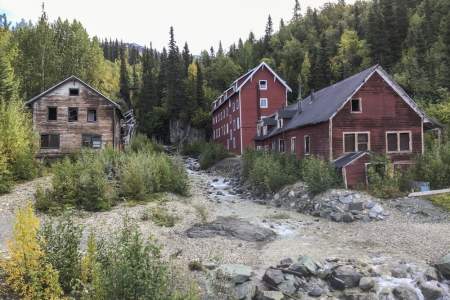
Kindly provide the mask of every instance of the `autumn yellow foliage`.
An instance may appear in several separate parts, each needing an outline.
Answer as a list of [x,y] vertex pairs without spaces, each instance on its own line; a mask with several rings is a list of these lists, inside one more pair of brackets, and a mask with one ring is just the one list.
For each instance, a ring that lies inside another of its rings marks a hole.
[[40,246],[38,238],[38,232],[40,223],[34,212],[30,203],[17,212],[14,226],[13,239],[8,242],[8,247],[10,258],[0,261],[0,266],[6,274],[6,282],[11,289],[23,299],[28,300],[47,299],[51,300],[56,299],[61,299],[62,291],[58,279],[58,272],[54,270],[51,264],[46,263],[44,253]]

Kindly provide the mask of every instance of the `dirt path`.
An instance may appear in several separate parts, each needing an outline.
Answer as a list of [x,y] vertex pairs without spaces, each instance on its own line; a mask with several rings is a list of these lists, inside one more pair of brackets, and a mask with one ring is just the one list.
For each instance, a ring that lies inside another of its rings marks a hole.
[[[217,177],[201,172],[190,172],[191,190],[192,196],[187,198],[169,195],[162,206],[164,210],[180,218],[174,227],[168,228],[157,226],[150,220],[142,221],[141,216],[148,209],[159,204],[151,203],[130,207],[126,205],[120,205],[108,212],[94,213],[81,213],[77,218],[78,222],[85,226],[85,237],[90,230],[102,235],[109,234],[122,223],[123,217],[127,216],[137,221],[144,235],[154,237],[163,247],[163,254],[167,257],[175,257],[174,262],[185,268],[190,261],[197,260],[219,264],[226,263],[242,263],[251,266],[260,271],[286,257],[296,258],[300,255],[309,255],[318,259],[329,257],[356,258],[369,260],[378,259],[403,259],[420,263],[432,261],[447,253],[450,248],[450,223],[418,223],[396,209],[389,209],[390,215],[385,221],[365,223],[336,223],[306,215],[257,204],[236,195],[217,196],[217,191],[221,191],[220,182],[213,182]],[[275,240],[262,243],[250,242],[218,236],[207,238],[187,238],[185,231],[201,221],[199,210],[207,211],[207,220],[211,221],[221,216],[230,216],[244,219],[254,224],[272,229],[278,234]],[[4,249],[6,240],[10,235],[14,211],[29,199],[38,185],[48,183],[48,178],[42,178],[32,182],[17,186],[13,193],[0,197],[0,249]]]

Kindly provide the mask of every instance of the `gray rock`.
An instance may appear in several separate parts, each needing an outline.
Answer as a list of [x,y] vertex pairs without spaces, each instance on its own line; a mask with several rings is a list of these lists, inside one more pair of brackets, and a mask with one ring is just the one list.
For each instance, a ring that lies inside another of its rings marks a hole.
[[335,280],[334,285],[332,280],[332,283],[333,288],[338,289],[352,288],[355,287],[359,286],[359,283],[362,277],[362,275],[357,271],[356,271],[354,267],[350,265],[343,265],[345,266],[340,266],[335,269],[332,273],[332,279],[333,279]]
[[331,219],[336,222],[341,222],[342,220],[342,214],[338,213],[334,213],[330,214]]
[[427,282],[422,282],[418,285],[425,299],[430,300],[434,300],[441,299],[444,295],[444,290],[440,287],[438,282],[436,281],[431,281]]
[[436,268],[440,271],[442,275],[448,279],[450,279],[450,253],[440,259],[436,264]]
[[307,256],[301,256],[296,263],[292,264],[289,268],[289,269],[299,273],[303,274],[303,276],[307,276],[316,275],[319,268],[319,266],[311,257]]
[[295,192],[291,190],[288,194],[288,197],[293,198],[295,197]]
[[383,213],[384,210],[383,209],[381,206],[382,205],[376,204],[370,209],[371,214],[372,213],[374,213],[378,215]]
[[219,278],[223,278],[235,284],[243,283],[249,280],[252,274],[252,269],[249,267],[244,265],[236,264],[226,264],[220,266],[217,271],[217,277]]
[[263,281],[267,283],[272,286],[276,286],[281,283],[284,279],[284,275],[282,271],[273,269],[267,269],[263,277]]
[[365,205],[367,209],[369,209],[373,208],[376,204],[375,202],[369,200],[366,204],[367,205]]
[[369,277],[362,277],[360,280],[359,285],[360,289],[364,291],[366,291],[370,290],[375,286],[375,282],[373,278]]
[[323,289],[317,286],[314,286],[313,289],[308,292],[308,295],[312,297],[319,297],[324,293]]
[[[350,290],[344,292],[344,297],[341,299],[350,300],[379,300],[375,293],[362,293],[358,291]],[[393,298],[389,299],[390,300]]]
[[257,299],[260,300],[283,300],[284,298],[284,296],[282,292],[278,291],[260,291],[258,294]]
[[395,287],[392,292],[396,299],[399,300],[419,300],[419,296],[417,294],[415,290],[407,286],[397,286],[399,287]]
[[242,300],[252,300],[254,297],[256,292],[256,288],[255,284],[251,281],[247,281],[247,282],[242,283],[235,286],[235,293],[237,297],[237,299]]
[[283,267],[287,267],[293,263],[293,260],[290,258],[285,258],[281,260],[279,264],[279,265]]
[[353,196],[351,195],[348,195],[344,196],[339,196],[339,201],[344,204],[349,204],[353,202]]
[[391,270],[391,273],[392,277],[399,278],[407,278],[409,277],[409,273],[408,266],[406,265],[399,265],[395,267]]
[[346,223],[350,223],[354,221],[354,218],[352,214],[351,213],[347,213],[342,216],[342,221]]
[[276,235],[275,232],[267,228],[255,225],[243,220],[230,217],[220,217],[211,223],[199,224],[195,225],[186,231],[187,236],[191,238],[206,238],[216,236],[226,236],[248,241],[258,242],[259,241],[268,241],[273,240]]
[[282,292],[289,295],[292,295],[297,291],[295,278],[293,276],[291,277],[286,277],[289,278],[285,280],[280,284],[278,285],[278,289]]
[[280,199],[280,194],[276,193],[273,197],[273,199],[277,201],[278,200]]
[[439,280],[439,275],[437,271],[434,267],[430,267],[424,272],[424,276],[426,280]]
[[356,211],[362,211],[364,208],[364,203],[360,201],[356,202],[353,202],[349,204],[349,210]]

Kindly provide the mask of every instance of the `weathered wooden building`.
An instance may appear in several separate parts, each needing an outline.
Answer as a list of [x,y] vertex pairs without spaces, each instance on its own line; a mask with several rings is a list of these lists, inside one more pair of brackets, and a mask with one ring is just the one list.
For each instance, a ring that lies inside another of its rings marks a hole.
[[290,152],[301,158],[314,155],[333,162],[336,167],[341,170],[345,185],[349,187],[355,187],[360,184],[365,184],[367,180],[367,168],[370,163],[370,155],[374,153],[387,155],[396,167],[401,167],[412,163],[414,157],[424,152],[424,130],[434,128],[438,125],[427,116],[405,92],[380,66],[377,65],[314,93],[297,103],[281,108],[269,117],[261,119],[258,124],[258,132],[255,138],[257,148],[283,152]]
[[75,76],[71,76],[26,102],[32,111],[34,130],[40,134],[40,144],[39,157],[55,157],[79,151],[83,147],[99,149],[109,146],[120,148],[122,144],[121,127],[122,113],[119,105],[92,87]]
[[287,93],[292,91],[283,79],[274,72],[267,64],[263,62],[234,81],[227,90],[222,93],[213,103],[212,112],[213,120],[212,118],[213,138],[214,142],[220,143],[230,151],[236,154],[242,154],[246,148],[254,148],[254,138],[256,134],[256,127],[258,120],[265,116],[269,116],[275,112],[280,108],[287,105]]

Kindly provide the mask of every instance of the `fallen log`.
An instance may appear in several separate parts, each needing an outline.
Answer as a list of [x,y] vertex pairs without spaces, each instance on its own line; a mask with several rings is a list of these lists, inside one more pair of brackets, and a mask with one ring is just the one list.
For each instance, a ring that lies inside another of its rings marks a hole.
[[410,193],[408,196],[409,197],[413,197],[428,196],[441,194],[450,193],[450,188],[446,189],[434,190],[429,191],[419,192]]

